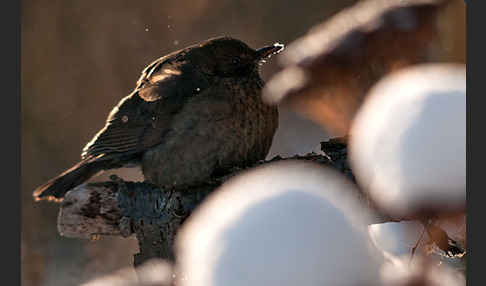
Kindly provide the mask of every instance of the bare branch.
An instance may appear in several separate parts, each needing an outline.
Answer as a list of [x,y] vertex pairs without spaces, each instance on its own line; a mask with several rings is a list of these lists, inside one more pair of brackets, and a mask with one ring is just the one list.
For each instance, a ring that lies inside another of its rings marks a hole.
[[[109,182],[93,183],[84,184],[68,192],[60,206],[58,221],[58,230],[60,234],[67,237],[84,238],[94,238],[100,235],[120,235],[126,237],[135,233],[139,242],[140,253],[135,255],[134,264],[136,266],[149,259],[156,258],[174,259],[172,248],[177,231],[184,221],[203,200],[209,194],[230,178],[247,169],[235,168],[220,176],[213,178],[202,184],[188,188],[163,189],[146,182],[126,182],[115,176]],[[325,154],[320,155],[315,153],[287,158],[276,157],[271,160],[259,162],[250,168],[276,161],[285,160],[306,160],[319,164],[333,167],[355,182],[353,175],[347,161],[347,149],[345,143],[340,140],[333,139],[320,145]],[[375,215],[373,223],[408,220],[415,218],[394,219],[384,214],[363,192],[359,192],[358,197]]]

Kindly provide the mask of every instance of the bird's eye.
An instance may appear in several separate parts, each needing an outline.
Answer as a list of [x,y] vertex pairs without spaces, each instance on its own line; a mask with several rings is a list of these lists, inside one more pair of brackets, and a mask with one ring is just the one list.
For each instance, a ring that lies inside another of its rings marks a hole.
[[241,58],[235,57],[233,58],[232,59],[232,64],[236,65],[240,63],[241,60],[239,59]]

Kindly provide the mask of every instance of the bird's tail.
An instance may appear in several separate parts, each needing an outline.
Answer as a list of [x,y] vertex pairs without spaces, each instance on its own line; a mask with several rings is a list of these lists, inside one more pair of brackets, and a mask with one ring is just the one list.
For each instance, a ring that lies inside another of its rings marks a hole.
[[61,201],[65,194],[70,190],[83,183],[100,171],[103,170],[106,162],[98,157],[89,157],[84,159],[75,165],[36,189],[33,193],[33,195],[36,201],[40,200]]

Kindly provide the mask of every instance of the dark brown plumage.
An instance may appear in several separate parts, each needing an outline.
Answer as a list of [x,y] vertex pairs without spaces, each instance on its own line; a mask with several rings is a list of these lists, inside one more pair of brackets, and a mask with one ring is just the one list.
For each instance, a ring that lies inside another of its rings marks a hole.
[[156,60],[144,69],[133,92],[121,100],[109,115],[106,124],[83,149],[81,161],[71,168],[35,190],[33,195],[37,199],[61,199],[66,192],[89,179],[100,171],[140,163],[146,180],[160,186],[190,185],[208,178],[216,171],[233,166],[246,165],[265,158],[278,125],[278,117],[277,108],[265,105],[261,99],[261,90],[263,86],[258,67],[261,60],[283,49],[281,45],[275,45],[255,50],[238,40],[226,37],[208,40],[204,42],[172,53]]

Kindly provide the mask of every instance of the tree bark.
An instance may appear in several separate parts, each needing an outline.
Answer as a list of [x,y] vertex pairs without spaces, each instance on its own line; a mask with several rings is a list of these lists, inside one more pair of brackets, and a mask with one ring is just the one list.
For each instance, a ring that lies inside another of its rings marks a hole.
[[[120,235],[125,237],[135,234],[138,240],[140,252],[134,256],[134,265],[137,266],[151,258],[160,258],[174,260],[174,254],[172,248],[177,231],[194,209],[203,201],[205,197],[227,180],[245,170],[240,168],[234,168],[225,175],[218,177],[212,178],[203,184],[187,188],[163,189],[146,182],[126,182],[115,176],[110,177],[112,181],[96,183],[89,183],[81,185],[67,193],[61,204],[58,219],[58,230],[61,235],[67,237],[96,239],[99,235]],[[276,161],[293,159],[311,161],[315,163],[332,167],[338,170],[355,183],[355,180],[347,161],[347,146],[340,140],[332,139],[321,143],[322,155],[313,153],[302,156],[296,156],[289,158],[282,158],[278,156],[270,160],[259,162],[250,168]],[[364,204],[375,214],[374,223],[380,223],[390,221],[400,221],[383,214],[364,193],[360,191],[359,196]]]

